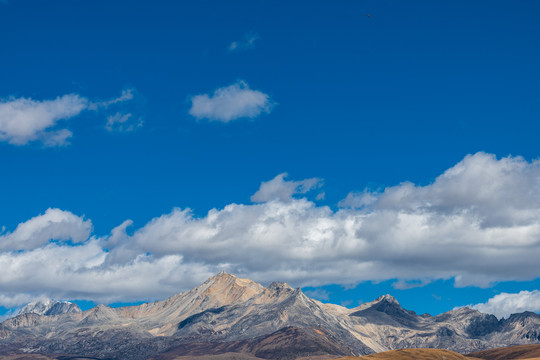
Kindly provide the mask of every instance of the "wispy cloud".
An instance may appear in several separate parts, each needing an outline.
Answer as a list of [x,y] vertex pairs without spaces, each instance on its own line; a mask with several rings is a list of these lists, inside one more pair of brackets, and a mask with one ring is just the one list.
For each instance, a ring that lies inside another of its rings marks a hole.
[[[479,153],[468,156],[442,174],[431,184],[425,186],[403,183],[372,194],[369,207],[337,209],[321,206],[303,196],[320,185],[320,179],[288,180],[284,173],[264,182],[253,196],[254,204],[230,204],[221,209],[211,209],[206,216],[197,217],[188,209],[175,209],[154,219],[132,232],[125,231],[134,224],[128,219],[105,236],[91,235],[91,220],[56,208],[22,223],[13,231],[0,234],[0,286],[3,296],[0,303],[16,306],[19,299],[43,296],[66,299],[86,299],[105,302],[138,300],[163,297],[191,287],[222,269],[266,283],[276,280],[286,281],[294,286],[349,285],[364,281],[398,280],[394,285],[399,288],[421,286],[435,279],[454,279],[456,286],[489,286],[497,281],[525,280],[537,277],[540,272],[540,159],[530,162],[518,157],[497,158],[492,154]],[[474,305],[480,310],[504,316],[510,312],[538,309],[538,292],[523,292],[516,295],[499,294],[485,304]]]
[[360,209],[376,202],[378,197],[373,193],[366,190],[362,192],[352,192],[347,195],[345,199],[341,200],[338,204],[339,207],[345,208]]
[[536,312],[540,312],[540,290],[534,290],[532,291],[522,291],[518,293],[504,293],[498,294],[488,300],[487,302],[469,306],[482,312],[493,314],[499,318],[507,318],[512,314],[527,311]]
[[322,184],[322,180],[317,178],[312,178],[299,181],[289,181],[284,179],[289,175],[286,172],[278,175],[272,180],[262,183],[259,189],[255,194],[251,196],[251,201],[258,203],[276,200],[283,201],[283,202],[293,200],[293,195],[300,194],[304,194],[313,189],[320,187]]
[[111,132],[117,131],[118,132],[130,132],[142,127],[143,121],[140,117],[136,118],[132,113],[128,113],[124,114],[118,112],[115,114],[107,117],[107,124],[105,125],[105,129]]
[[193,96],[191,99],[192,105],[189,111],[191,115],[198,119],[206,119],[224,122],[229,122],[241,118],[255,118],[264,112],[269,113],[274,104],[268,95],[260,91],[250,89],[247,83],[243,81],[239,81],[229,86],[216,89],[212,95],[204,94]]
[[76,94],[63,95],[51,100],[36,100],[29,98],[17,98],[11,97],[0,101],[0,141],[5,141],[14,145],[25,145],[31,142],[41,142],[45,147],[63,146],[68,145],[73,134],[67,127],[67,121],[79,115],[86,110],[96,111],[109,108],[114,105],[133,99],[133,91],[129,89],[122,92],[121,96],[109,100],[93,102],[87,98]]
[[254,48],[255,44],[256,41],[260,38],[258,34],[253,32],[248,32],[243,35],[241,40],[231,42],[228,47],[228,50],[231,52],[238,51],[242,51]]
[[132,88],[122,90],[121,95],[118,97],[106,100],[97,101],[89,103],[88,109],[92,110],[97,110],[102,108],[106,109],[113,105],[129,101],[134,99],[134,89]]

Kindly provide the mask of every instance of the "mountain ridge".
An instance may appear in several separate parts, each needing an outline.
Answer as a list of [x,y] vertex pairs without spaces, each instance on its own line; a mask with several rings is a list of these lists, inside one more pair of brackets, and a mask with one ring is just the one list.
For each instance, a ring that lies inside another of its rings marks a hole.
[[508,345],[540,343],[540,315],[526,312],[499,320],[493,316],[468,308],[456,309],[436,316],[418,315],[413,311],[404,309],[395,298],[388,294],[352,309],[330,304],[324,304],[305,295],[300,288],[294,289],[285,283],[275,282],[266,287],[253,281],[222,272],[190,290],[159,301],[117,308],[100,305],[86,311],[75,311],[47,315],[28,312],[0,323],[0,355],[7,350],[46,355],[72,354],[114,359],[144,359],[161,354],[212,355],[229,352],[240,352],[247,355],[270,359],[282,359],[286,348],[289,353],[288,358],[329,355],[355,356],[404,348],[438,348],[467,353]]

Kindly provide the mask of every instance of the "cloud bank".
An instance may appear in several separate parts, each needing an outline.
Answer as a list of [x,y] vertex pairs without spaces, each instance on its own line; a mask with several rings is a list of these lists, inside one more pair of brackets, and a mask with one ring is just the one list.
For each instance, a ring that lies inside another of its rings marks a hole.
[[[42,296],[67,299],[89,299],[102,302],[127,301],[161,298],[194,286],[221,269],[265,283],[277,280],[286,281],[295,286],[318,286],[328,284],[352,285],[362,281],[398,279],[397,287],[404,288],[411,284],[426,284],[436,279],[454,279],[456,286],[489,286],[498,281],[535,279],[540,271],[540,161],[529,162],[520,157],[497,158],[492,154],[478,153],[468,156],[436,178],[432,184],[420,186],[405,182],[376,193],[360,192],[368,201],[334,210],[310,200],[308,190],[319,187],[320,179],[310,179],[298,181],[287,180],[285,174],[263,183],[252,199],[253,204],[231,204],[221,209],[213,209],[204,217],[195,217],[189,209],[176,208],[128,234],[125,230],[133,224],[129,219],[105,236],[92,236],[90,220],[56,208],[20,224],[14,231],[0,236],[0,286],[3,292],[0,305],[17,303],[16,299]],[[492,300],[488,311],[497,313]],[[516,303],[507,308],[523,309]]]
[[[41,142],[45,147],[63,146],[68,145],[73,133],[66,127],[67,121],[87,110],[97,111],[133,99],[133,89],[123,90],[121,97],[99,102],[91,102],[88,98],[75,94],[64,95],[52,100],[36,100],[29,98],[17,98],[11,97],[0,101],[0,141],[5,141],[14,145],[25,145],[33,141]],[[121,114],[108,121],[107,128],[120,122],[124,126],[129,118],[122,118]],[[108,124],[112,121],[112,125]]]
[[205,94],[193,96],[191,99],[192,105],[189,111],[190,115],[198,119],[207,119],[216,121],[227,122],[241,118],[255,118],[264,112],[269,113],[274,104],[268,95],[260,91],[250,89],[247,83],[243,81],[239,81],[229,86],[216,89],[212,95]]

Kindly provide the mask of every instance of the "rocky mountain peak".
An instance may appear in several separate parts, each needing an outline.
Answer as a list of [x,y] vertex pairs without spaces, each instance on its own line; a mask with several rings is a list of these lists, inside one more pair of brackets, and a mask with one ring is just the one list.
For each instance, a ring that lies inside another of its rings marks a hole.
[[467,306],[462,306],[464,307],[454,308],[454,309],[438,315],[434,317],[435,320],[441,322],[450,320],[455,321],[462,321],[470,319],[478,316],[483,314],[478,311],[479,310],[473,309]]
[[402,326],[414,328],[418,322],[420,318],[414,311],[410,311],[402,308],[398,301],[392,296],[387,294],[382,296],[371,302],[362,305],[352,310],[349,316],[356,317],[360,317],[370,319],[373,321]]
[[81,310],[77,304],[66,301],[58,301],[47,300],[34,302],[28,304],[22,308],[18,315],[30,313],[47,316],[57,315],[67,313],[72,313],[81,312]]
[[275,292],[286,291],[294,290],[293,288],[286,283],[284,282],[272,282],[267,288],[267,289]]
[[528,323],[539,323],[540,321],[540,315],[536,313],[529,311],[524,311],[526,312],[512,314],[504,321],[507,323],[519,323],[523,324]]
[[236,278],[238,278],[237,277],[224,271],[220,271],[219,273],[209,278],[205,281],[205,283],[212,282],[221,281],[225,279]]
[[381,296],[374,301],[370,303],[369,308],[377,311],[386,313],[390,315],[404,314],[411,315],[416,315],[414,312],[403,309],[397,300],[392,296],[387,294],[382,296]]
[[392,296],[387,294],[381,296],[374,300],[370,302],[364,303],[357,307],[351,310],[355,312],[361,311],[369,309],[376,309],[381,312],[385,308],[392,308],[401,309],[401,306],[397,300]]
[[206,310],[206,309],[235,304],[245,301],[264,291],[263,286],[249,279],[242,279],[225,272],[220,273],[208,279],[201,285],[191,290],[182,297],[181,301],[189,303],[190,313],[193,313]]
[[231,290],[236,289],[242,292],[246,291],[253,294],[263,291],[264,287],[263,286],[249,279],[242,279],[223,271],[205,281],[201,287],[201,291],[210,293],[221,292],[231,292]]
[[385,302],[396,305],[400,306],[400,305],[396,298],[391,295],[387,294],[385,294],[376,299],[375,302]]

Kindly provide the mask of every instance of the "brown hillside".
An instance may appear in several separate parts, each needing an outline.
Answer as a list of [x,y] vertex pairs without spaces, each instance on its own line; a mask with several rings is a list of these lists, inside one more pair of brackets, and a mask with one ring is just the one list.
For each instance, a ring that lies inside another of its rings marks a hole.
[[453,351],[437,349],[427,349],[421,348],[419,349],[404,349],[388,351],[359,357],[344,357],[336,360],[479,360],[471,357],[467,357]]
[[527,359],[540,358],[540,345],[517,345],[519,346],[514,346],[481,351],[470,354],[467,356],[475,357],[486,360],[500,360],[523,359]]
[[[209,355],[193,356],[179,356],[170,359],[172,360],[267,360],[265,359],[256,357],[244,354],[238,353],[224,353],[226,354],[213,355],[207,356]],[[329,360],[333,359],[337,360],[336,356],[326,355],[320,355],[322,356],[302,357],[295,359],[298,360]]]

